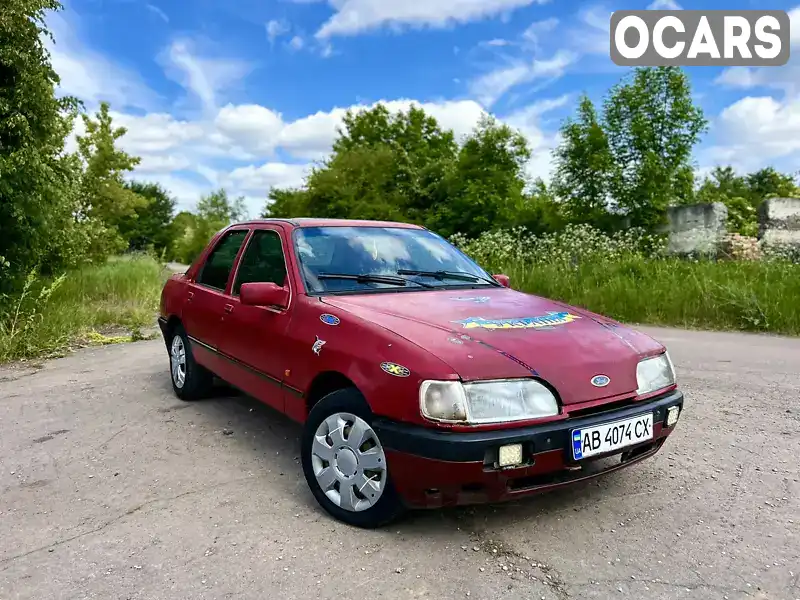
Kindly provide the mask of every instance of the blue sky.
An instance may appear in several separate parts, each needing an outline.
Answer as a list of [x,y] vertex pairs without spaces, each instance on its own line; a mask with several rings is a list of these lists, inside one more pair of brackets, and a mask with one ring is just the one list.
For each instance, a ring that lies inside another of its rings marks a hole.
[[[143,159],[132,177],[161,183],[178,199],[180,208],[189,208],[205,193],[223,185],[232,194],[245,196],[252,216],[259,214],[271,186],[300,185],[309,166],[327,154],[344,110],[381,101],[398,110],[417,102],[460,136],[468,133],[485,110],[524,132],[535,154],[526,171],[532,177],[550,177],[552,148],[558,143],[558,127],[584,92],[597,101],[629,70],[614,65],[608,56],[608,23],[612,10],[635,8],[766,8],[755,0],[687,2],[664,0],[637,2],[530,0],[66,0],[66,10],[47,16],[57,43],[51,46],[53,63],[62,78],[61,92],[77,95],[91,111],[104,99],[110,102],[117,122],[130,129],[121,145]],[[695,162],[703,171],[721,162],[746,170],[772,165],[791,172],[800,169],[800,19],[800,5],[773,1],[769,7],[791,11],[794,55],[787,66],[758,69],[697,67],[689,70],[696,98],[712,127],[695,153]]]

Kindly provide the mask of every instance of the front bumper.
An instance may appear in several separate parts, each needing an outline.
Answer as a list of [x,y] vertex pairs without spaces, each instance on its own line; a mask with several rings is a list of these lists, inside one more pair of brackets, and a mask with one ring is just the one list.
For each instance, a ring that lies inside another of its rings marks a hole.
[[[373,422],[373,427],[385,449],[394,486],[409,506],[428,507],[509,500],[581,481],[628,466],[653,455],[659,450],[674,427],[666,427],[667,409],[674,406],[683,407],[683,393],[676,390],[646,401],[632,402],[620,408],[603,411],[601,406],[594,414],[530,427],[490,431],[452,432],[378,419]],[[572,459],[571,433],[573,429],[590,427],[647,413],[653,412],[653,440],[578,462]],[[522,443],[524,464],[511,468],[496,467],[498,450],[501,445]]]

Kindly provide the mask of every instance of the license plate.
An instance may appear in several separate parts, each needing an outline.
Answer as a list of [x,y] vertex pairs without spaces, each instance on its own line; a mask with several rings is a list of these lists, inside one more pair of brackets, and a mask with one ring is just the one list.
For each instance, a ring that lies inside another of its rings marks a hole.
[[592,456],[606,453],[653,439],[653,413],[648,413],[627,419],[572,431],[572,440],[573,456],[575,460],[581,460]]

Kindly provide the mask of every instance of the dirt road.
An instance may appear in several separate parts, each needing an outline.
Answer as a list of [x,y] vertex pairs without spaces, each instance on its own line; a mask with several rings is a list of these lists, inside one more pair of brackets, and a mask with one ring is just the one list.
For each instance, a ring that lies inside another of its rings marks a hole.
[[645,329],[669,347],[688,401],[677,431],[656,458],[593,483],[512,504],[417,513],[383,531],[359,531],[334,521],[320,511],[306,486],[299,464],[298,427],[248,397],[220,397],[192,404],[182,403],[171,395],[165,348],[160,340],[88,350],[29,369],[0,368],[0,599],[57,599],[333,598],[437,598],[519,599],[670,598],[795,600],[800,592],[800,341],[769,337]]

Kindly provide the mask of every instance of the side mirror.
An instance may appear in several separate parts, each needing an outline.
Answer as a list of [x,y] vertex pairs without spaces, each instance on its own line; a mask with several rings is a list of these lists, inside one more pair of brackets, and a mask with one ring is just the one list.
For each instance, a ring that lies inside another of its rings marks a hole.
[[254,306],[272,306],[282,308],[287,308],[289,299],[289,292],[288,288],[281,287],[274,283],[270,282],[255,282],[242,284],[240,290],[240,300],[242,304]]
[[503,286],[507,288],[511,287],[510,286],[510,280],[509,276],[502,274],[496,274],[492,277]]

